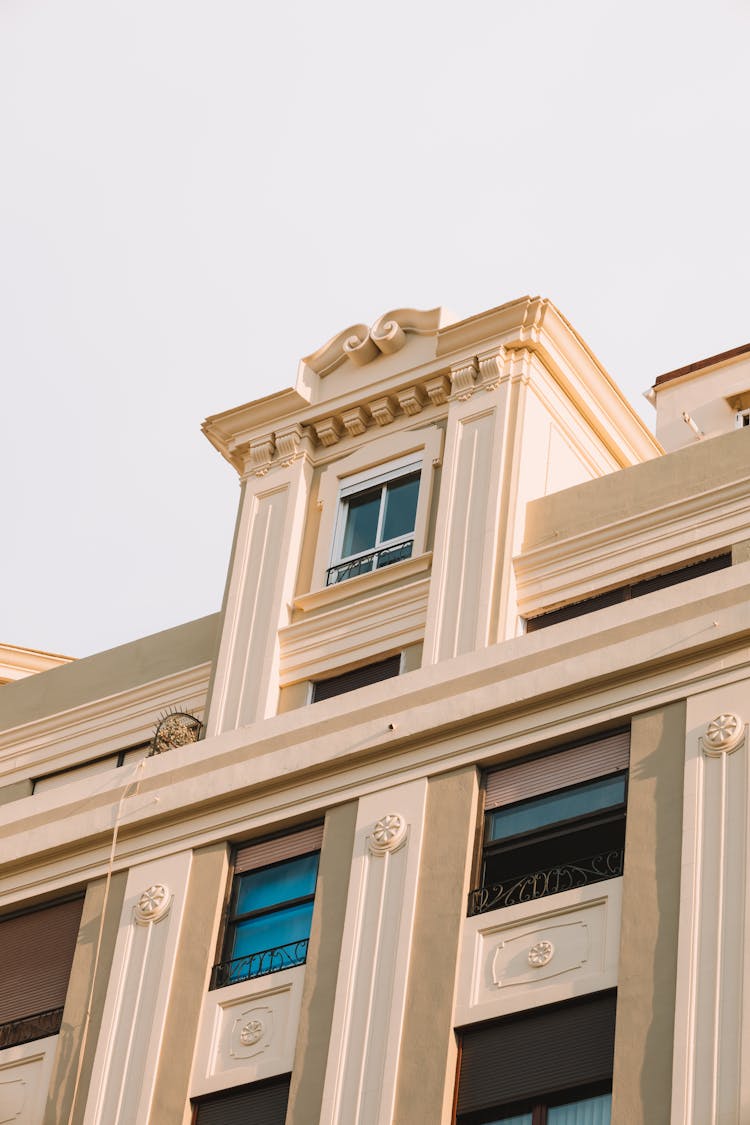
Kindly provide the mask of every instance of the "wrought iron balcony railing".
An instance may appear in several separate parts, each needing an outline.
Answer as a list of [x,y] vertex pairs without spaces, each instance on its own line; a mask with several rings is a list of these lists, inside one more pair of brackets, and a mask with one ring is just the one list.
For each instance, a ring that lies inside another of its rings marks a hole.
[[414,541],[413,539],[388,547],[384,547],[353,559],[333,565],[327,571],[326,585],[330,586],[359,575],[383,568],[394,563],[411,557]]
[[62,1024],[63,1008],[61,1007],[0,1024],[0,1049],[16,1046],[49,1036],[57,1034]]
[[231,960],[219,963],[213,967],[210,988],[214,989],[285,970],[305,963],[307,957],[308,939],[298,941]]
[[469,894],[469,916],[508,906],[515,905],[620,876],[623,871],[623,849],[618,849],[584,858],[570,863],[548,868],[511,879],[504,883],[497,883],[475,889]]

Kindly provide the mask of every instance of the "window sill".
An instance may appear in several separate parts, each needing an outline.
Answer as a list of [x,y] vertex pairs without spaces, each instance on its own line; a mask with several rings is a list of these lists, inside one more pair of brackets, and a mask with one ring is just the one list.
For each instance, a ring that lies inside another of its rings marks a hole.
[[304,612],[321,608],[329,608],[341,602],[386,586],[394,581],[423,573],[430,568],[432,560],[432,552],[427,552],[420,555],[399,561],[375,571],[353,577],[339,583],[303,594],[294,599],[293,608]]

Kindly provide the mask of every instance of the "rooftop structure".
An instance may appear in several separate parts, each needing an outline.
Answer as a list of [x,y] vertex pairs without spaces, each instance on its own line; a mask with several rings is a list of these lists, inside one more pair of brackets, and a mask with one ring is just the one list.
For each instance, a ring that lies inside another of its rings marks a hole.
[[0,714],[0,949],[5,967],[0,995],[0,1120],[88,1125],[319,1125],[609,1125],[742,1123],[750,1110],[748,971],[748,646],[750,627],[750,352],[741,348],[654,381],[655,438],[575,330],[548,300],[526,297],[457,323],[440,311],[396,310],[345,330],[301,361],[294,387],[208,418],[203,430],[243,485],[222,612],[3,687]]

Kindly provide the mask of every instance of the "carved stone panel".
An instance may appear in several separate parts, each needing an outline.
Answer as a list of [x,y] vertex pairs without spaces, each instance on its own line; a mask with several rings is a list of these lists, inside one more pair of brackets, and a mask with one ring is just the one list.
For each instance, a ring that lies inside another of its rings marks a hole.
[[292,1069],[305,969],[304,965],[208,992],[204,1000],[191,1085],[191,1097],[237,1085],[257,1081],[287,1072]]
[[559,925],[548,925],[519,933],[502,940],[498,943],[492,962],[492,977],[496,987],[516,987],[567,973],[579,968],[588,960],[590,941],[589,926],[583,920]]
[[528,902],[491,911],[465,919],[459,959],[455,1020],[457,1026],[615,986],[617,981],[622,880],[617,878]]

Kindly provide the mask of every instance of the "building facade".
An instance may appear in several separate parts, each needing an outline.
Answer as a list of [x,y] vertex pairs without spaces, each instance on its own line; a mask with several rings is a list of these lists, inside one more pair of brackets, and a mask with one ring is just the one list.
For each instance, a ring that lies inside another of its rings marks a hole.
[[525,298],[456,323],[435,311],[398,310],[345,330],[301,362],[295,387],[207,419],[204,433],[241,479],[239,513],[221,613],[3,686],[0,692],[0,1122],[90,1125],[418,1125],[702,1125],[750,1121],[750,962],[747,954],[750,502],[750,345],[658,378],[650,393],[658,417],[654,438],[570,324],[547,299]]

